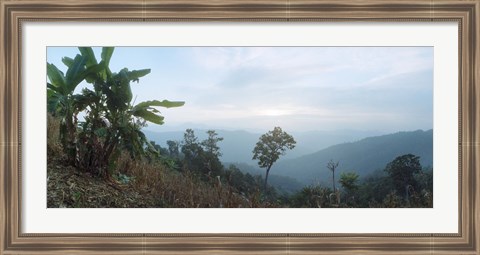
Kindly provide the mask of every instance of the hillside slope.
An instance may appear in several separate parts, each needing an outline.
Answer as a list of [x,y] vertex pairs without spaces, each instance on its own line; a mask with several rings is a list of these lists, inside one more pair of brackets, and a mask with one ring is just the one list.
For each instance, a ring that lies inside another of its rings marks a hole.
[[329,147],[312,154],[293,159],[278,162],[272,168],[272,173],[280,175],[292,177],[306,184],[317,183],[331,183],[331,172],[326,167],[329,160],[339,161],[339,167],[336,176],[340,176],[340,173],[346,171],[355,171],[362,177],[378,169],[382,169],[390,162],[398,156],[410,153],[419,156],[422,166],[433,166],[433,130],[424,131],[419,130],[410,132],[400,132],[393,134],[366,138],[356,142],[340,144]]

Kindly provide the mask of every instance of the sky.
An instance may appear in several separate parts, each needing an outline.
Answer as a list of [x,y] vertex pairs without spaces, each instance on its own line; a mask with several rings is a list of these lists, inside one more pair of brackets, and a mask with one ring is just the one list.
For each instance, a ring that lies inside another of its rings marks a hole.
[[[114,73],[126,67],[130,70],[151,68],[151,73],[131,85],[136,103],[148,100],[160,100],[185,101],[185,106],[178,108],[158,108],[165,118],[165,124],[161,126],[150,124],[147,129],[158,131],[182,131],[188,128],[242,130],[265,132],[278,125],[285,130],[294,132],[336,130],[373,130],[385,133],[433,128],[433,47],[116,47],[109,67]],[[65,56],[73,57],[80,52],[76,47],[47,47],[47,62],[55,64],[60,70],[67,71],[61,59]],[[94,48],[97,58],[100,59],[101,48]],[[78,93],[82,86],[92,86],[83,84],[77,89]]]

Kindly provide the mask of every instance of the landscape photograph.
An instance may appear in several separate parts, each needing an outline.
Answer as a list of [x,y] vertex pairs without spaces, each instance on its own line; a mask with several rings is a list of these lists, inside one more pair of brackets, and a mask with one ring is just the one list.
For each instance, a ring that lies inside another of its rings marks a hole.
[[182,47],[83,47],[47,47],[46,79],[47,127],[47,208],[318,208],[433,208],[433,47]]

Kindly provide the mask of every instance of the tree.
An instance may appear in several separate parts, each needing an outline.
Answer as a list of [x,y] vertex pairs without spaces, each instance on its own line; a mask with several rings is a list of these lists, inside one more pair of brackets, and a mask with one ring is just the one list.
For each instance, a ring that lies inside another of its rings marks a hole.
[[343,172],[345,173],[341,173],[339,181],[343,188],[349,193],[356,191],[358,189],[358,185],[357,183],[359,176],[359,175],[354,172]]
[[343,172],[345,173],[341,173],[339,181],[346,193],[347,199],[346,201],[348,202],[349,197],[353,197],[351,196],[357,191],[359,187],[357,183],[359,176],[357,173],[353,172]]
[[184,134],[184,139],[181,150],[184,155],[184,160],[188,169],[188,170],[197,172],[197,173],[201,174],[201,178],[205,178],[208,179],[215,176],[220,176],[223,170],[223,166],[219,160],[220,150],[217,144],[218,140],[222,142],[223,138],[219,138],[214,130],[207,131],[208,137],[205,141],[199,142],[195,134],[193,129],[187,129]]
[[279,127],[275,127],[274,130],[268,132],[260,137],[253,150],[253,160],[258,160],[258,165],[263,168],[266,168],[266,174],[264,182],[264,188],[265,194],[267,189],[267,183],[269,172],[273,164],[278,160],[280,156],[285,154],[287,149],[292,150],[295,146],[296,142],[293,137],[284,131]]
[[211,175],[216,176],[221,175],[223,170],[223,166],[220,161],[219,157],[222,155],[219,146],[216,144],[224,139],[222,137],[218,137],[218,134],[213,130],[207,130],[208,138],[201,142],[204,152],[202,155],[203,166],[201,167],[205,170],[203,172],[209,176]]
[[379,207],[381,203],[390,192],[395,189],[393,183],[392,179],[387,175],[383,168],[382,170],[378,170],[371,173],[364,178],[361,185],[359,186],[358,197],[358,202],[360,207]]
[[421,157],[411,154],[406,154],[396,158],[391,162],[387,164],[385,170],[390,176],[392,180],[397,191],[404,194],[403,195],[408,202],[409,192],[409,188],[413,188],[417,187],[417,183],[415,178],[415,174],[419,174],[422,168],[419,159]]
[[182,146],[181,150],[184,155],[184,158],[187,164],[190,169],[189,170],[193,167],[195,159],[198,159],[199,155],[203,152],[203,150],[200,145],[196,136],[193,129],[186,129],[186,130],[184,134],[184,139],[182,142]]
[[333,186],[333,190],[334,194],[336,192],[335,183],[335,171],[337,168],[339,164],[339,161],[335,162],[332,160],[331,160],[327,163],[327,167],[332,173],[333,181],[332,179]]
[[180,153],[179,152],[179,142],[170,140],[167,140],[168,149],[169,153],[170,156],[174,158],[178,158]]
[[216,137],[219,135],[214,131],[216,130],[207,130],[208,138],[201,143],[201,144],[206,152],[211,153],[211,154],[217,156],[215,157],[219,157],[223,154],[221,154],[219,146],[217,144],[218,142],[223,141],[224,138],[220,137]]

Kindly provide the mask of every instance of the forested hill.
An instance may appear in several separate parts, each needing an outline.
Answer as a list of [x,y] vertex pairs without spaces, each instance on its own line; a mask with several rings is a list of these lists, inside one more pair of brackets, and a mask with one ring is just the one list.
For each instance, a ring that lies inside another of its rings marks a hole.
[[[363,138],[383,134],[378,131],[346,130],[338,130],[334,131],[320,131],[298,132],[291,132],[297,143],[295,149],[290,151],[285,155],[280,158],[279,162],[287,159],[291,159],[310,154],[333,145],[346,142],[357,141]],[[256,165],[256,161],[252,161],[252,151],[261,134],[242,130],[236,130],[236,131],[216,129],[218,136],[225,139],[218,143],[222,154],[220,158],[222,162],[245,163],[252,165]],[[182,141],[185,130],[179,131],[156,132],[149,130],[143,131],[149,139],[154,141],[162,147],[167,147],[167,140]],[[201,141],[207,138],[206,129],[194,129],[195,134]]]
[[409,154],[420,156],[420,162],[423,167],[429,166],[433,167],[433,130],[422,131],[422,130],[408,132],[402,132],[386,135],[366,138],[356,142],[340,144],[329,147],[312,154],[289,160],[281,161],[272,167],[272,173],[292,177],[305,184],[309,184],[317,182],[324,184],[331,183],[332,174],[330,170],[326,167],[329,160],[339,161],[339,165],[338,170],[335,175],[340,177],[340,173],[354,171],[359,174],[361,178],[376,170],[384,169],[386,165],[400,155]]

